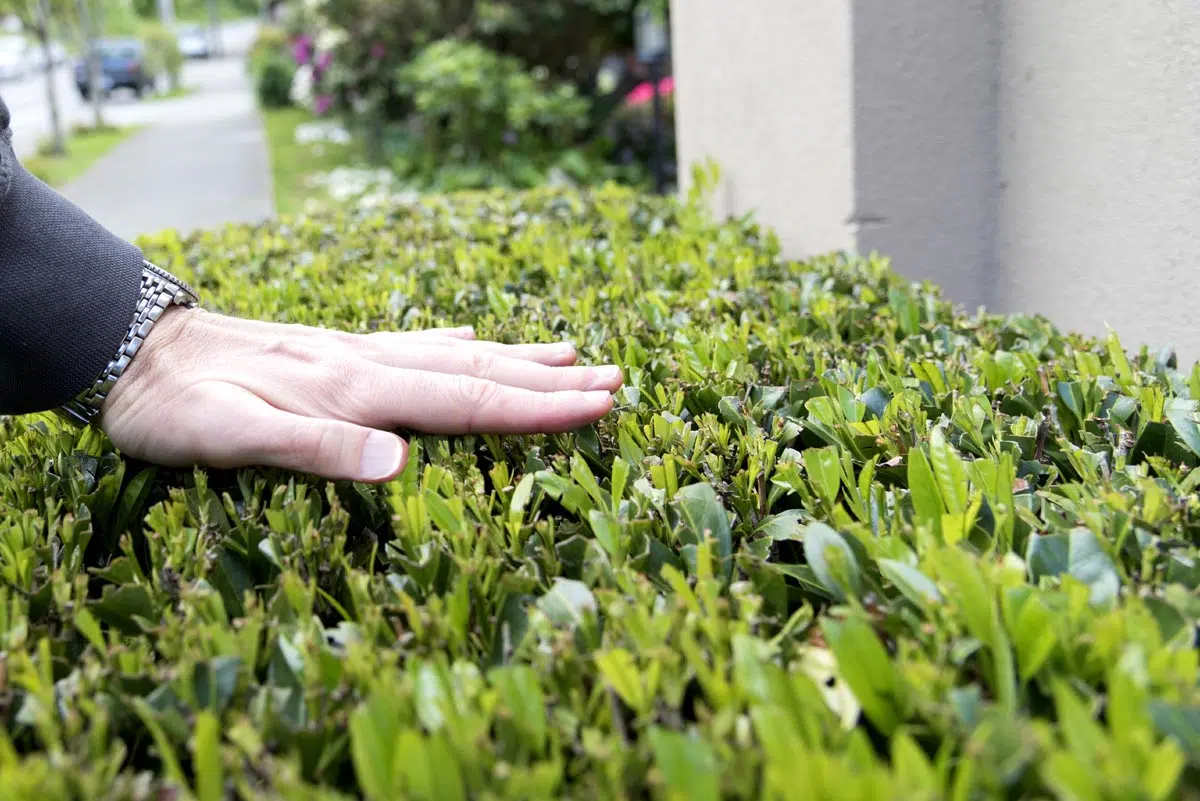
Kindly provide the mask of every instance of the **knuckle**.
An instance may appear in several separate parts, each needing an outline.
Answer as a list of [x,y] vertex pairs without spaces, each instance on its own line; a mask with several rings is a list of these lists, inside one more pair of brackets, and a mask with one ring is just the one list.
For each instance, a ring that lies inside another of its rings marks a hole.
[[484,351],[475,350],[469,351],[466,355],[466,362],[467,372],[473,376],[484,379],[490,379],[494,374],[496,363],[494,355]]
[[266,343],[264,350],[266,356],[272,359],[280,359],[307,364],[314,364],[320,361],[324,355],[323,350],[316,341],[306,338],[300,338],[288,336],[281,336]]
[[292,455],[298,464],[307,465],[309,469],[316,471],[326,471],[335,469],[343,463],[345,450],[347,446],[345,432],[341,427],[312,423],[307,426],[308,430],[291,439],[289,444],[293,450]]
[[322,370],[327,383],[333,384],[336,388],[349,388],[354,386],[362,380],[362,367],[355,359],[347,358],[340,358],[332,355],[322,361]]
[[457,375],[453,383],[454,401],[469,409],[483,408],[493,403],[499,390],[499,385],[494,382],[469,375]]
[[328,338],[330,342],[346,348],[354,348],[372,340],[375,335],[374,333],[366,334],[361,334],[348,331],[336,330],[328,332]]
[[295,437],[287,444],[292,447],[294,455],[300,460],[308,464],[315,464],[321,462],[323,454],[328,452],[330,434],[328,428],[321,428],[310,425],[308,430],[300,436]]
[[359,344],[364,342],[377,345],[385,345],[394,344],[403,334],[395,332],[383,330],[378,330],[363,334],[345,334],[347,344]]
[[369,415],[374,406],[375,391],[372,382],[366,374],[362,363],[358,359],[342,357],[334,357],[323,360],[320,366],[320,379],[317,392],[320,396],[320,406],[329,414],[339,417],[360,420]]

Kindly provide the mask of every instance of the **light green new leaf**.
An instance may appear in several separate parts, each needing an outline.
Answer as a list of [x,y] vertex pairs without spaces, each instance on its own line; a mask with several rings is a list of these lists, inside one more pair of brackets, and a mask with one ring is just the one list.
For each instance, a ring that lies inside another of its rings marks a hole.
[[604,678],[625,703],[639,713],[648,712],[650,701],[647,697],[642,679],[633,656],[627,650],[618,648],[596,655],[595,659],[597,667]]
[[396,775],[406,792],[398,792],[391,798],[410,798],[425,801],[464,801],[467,797],[461,768],[444,733],[426,737],[417,731],[409,729],[401,732],[397,739],[395,753]]
[[1026,584],[1021,587],[1026,592],[1016,608],[1015,617],[1010,626],[1014,648],[1016,649],[1019,674],[1022,681],[1027,682],[1038,672],[1052,653],[1058,642],[1051,613],[1040,596],[1029,590]]
[[823,500],[830,504],[835,501],[841,484],[841,469],[837,447],[826,447],[824,448],[811,448],[803,452],[803,463],[814,490]]
[[1142,776],[1142,784],[1150,801],[1166,801],[1175,795],[1187,761],[1179,746],[1171,740],[1165,740],[1155,747],[1146,761]]
[[720,772],[716,756],[708,741],[656,727],[649,731],[650,742],[655,756],[655,764],[662,773],[668,789],[668,797],[682,801],[720,801]]
[[951,445],[946,441],[941,428],[933,428],[930,435],[930,456],[932,467],[946,512],[950,514],[962,514],[967,511],[969,500],[969,488],[967,474],[961,458]]
[[220,725],[216,715],[205,710],[197,715],[195,726],[194,752],[196,784],[196,793],[199,801],[221,801],[224,797],[224,775],[222,759],[220,751]]
[[531,498],[535,477],[533,473],[526,473],[514,489],[509,508],[509,522],[518,523],[523,519],[525,510]]
[[902,562],[890,559],[880,559],[878,563],[881,573],[907,598],[915,604],[923,608],[931,604],[940,602],[942,598],[941,594],[934,582],[916,568]]
[[890,735],[902,721],[895,703],[902,688],[902,680],[885,649],[867,623],[857,617],[838,622],[826,617],[821,623],[826,639],[836,658],[838,673],[850,688],[863,711],[885,735]]
[[1043,764],[1042,771],[1045,782],[1055,793],[1058,798],[1064,801],[1082,801],[1103,798],[1097,783],[1098,776],[1090,764],[1070,753],[1061,751],[1052,753]]
[[942,516],[945,510],[933,471],[922,450],[915,448],[908,453],[907,477],[910,496],[917,525],[929,525],[933,531],[940,536]]
[[588,514],[588,520],[594,535],[601,546],[612,558],[618,562],[625,558],[625,549],[620,525],[610,512],[598,508],[591,510]]
[[548,730],[545,698],[536,672],[528,666],[513,666],[494,670],[490,678],[500,692],[503,702],[508,709],[514,721],[530,739],[535,750],[540,751],[544,745]]
[[395,698],[389,694],[375,694],[350,715],[349,728],[351,757],[358,783],[367,797],[373,801],[385,801],[394,797],[397,791],[394,778],[394,764],[395,746],[399,728],[398,719],[390,702]]

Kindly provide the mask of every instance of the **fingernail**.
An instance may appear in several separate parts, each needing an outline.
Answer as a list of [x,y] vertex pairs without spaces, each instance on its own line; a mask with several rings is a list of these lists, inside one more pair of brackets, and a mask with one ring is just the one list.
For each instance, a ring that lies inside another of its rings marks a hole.
[[574,343],[567,342],[559,345],[558,351],[564,355],[570,356],[575,354],[576,350]]
[[364,444],[361,457],[360,476],[363,481],[379,481],[389,477],[399,470],[405,457],[405,449],[401,440],[394,436],[381,431],[377,431],[369,434]]
[[593,389],[613,384],[620,381],[622,377],[620,368],[613,366],[597,367],[593,371],[593,380],[589,389]]
[[600,401],[602,400],[607,401],[612,399],[612,394],[607,391],[589,391],[584,393],[586,398],[590,401]]

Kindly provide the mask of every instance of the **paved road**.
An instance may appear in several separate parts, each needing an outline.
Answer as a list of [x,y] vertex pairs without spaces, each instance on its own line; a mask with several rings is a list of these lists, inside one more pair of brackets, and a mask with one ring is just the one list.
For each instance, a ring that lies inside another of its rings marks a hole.
[[[225,27],[226,58],[187,63],[183,83],[197,91],[187,97],[170,101],[138,102],[131,97],[117,96],[104,107],[106,121],[121,125],[140,124],[148,127],[119,145],[82,176],[60,191],[113,231],[126,239],[174,227],[184,233],[199,228],[211,228],[230,222],[256,222],[274,214],[267,148],[242,55],[254,37],[254,24],[238,23]],[[38,75],[0,88],[12,112],[14,141],[19,157],[29,156],[49,129],[44,78]],[[91,107],[79,100],[68,69],[57,74],[61,108],[67,124],[92,120]]]

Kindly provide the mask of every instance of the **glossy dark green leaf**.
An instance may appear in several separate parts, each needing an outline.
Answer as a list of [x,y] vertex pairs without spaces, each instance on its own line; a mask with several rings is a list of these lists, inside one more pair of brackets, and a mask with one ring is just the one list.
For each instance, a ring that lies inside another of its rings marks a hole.
[[1091,602],[1099,604],[1108,603],[1114,599],[1120,591],[1121,579],[1110,557],[1094,534],[1087,529],[1075,528],[1070,533],[1031,537],[1026,558],[1029,565],[1031,576],[1035,580],[1044,576],[1054,577],[1066,573],[1088,585],[1091,591]]
[[1151,701],[1149,705],[1149,713],[1158,731],[1176,742],[1184,751],[1193,765],[1200,766],[1200,706],[1191,705],[1187,706],[1161,701]]
[[590,589],[584,584],[578,581],[560,578],[556,580],[550,590],[538,600],[537,606],[554,624],[562,626],[580,626],[589,614],[594,614],[598,608],[596,600]]
[[809,516],[801,510],[789,510],[779,514],[766,517],[759,524],[755,532],[756,535],[773,541],[784,540],[803,540],[804,522]]
[[705,483],[691,485],[681,488],[675,498],[675,505],[679,512],[683,527],[691,542],[698,543],[710,538],[715,541],[714,552],[720,561],[721,569],[727,578],[732,572],[732,536],[726,510],[711,485]]
[[806,560],[823,587],[840,600],[844,600],[849,596],[859,596],[862,591],[862,581],[860,567],[852,549],[839,533],[823,523],[811,523],[804,530],[804,552]]
[[1194,455],[1200,456],[1200,428],[1197,424],[1197,404],[1193,401],[1174,400],[1168,404],[1166,415],[1173,428],[1180,439]]
[[105,593],[101,599],[92,604],[91,609],[96,618],[128,635],[137,635],[143,632],[142,624],[138,622],[138,618],[152,623],[156,617],[153,598],[146,587],[135,585],[123,585]]

